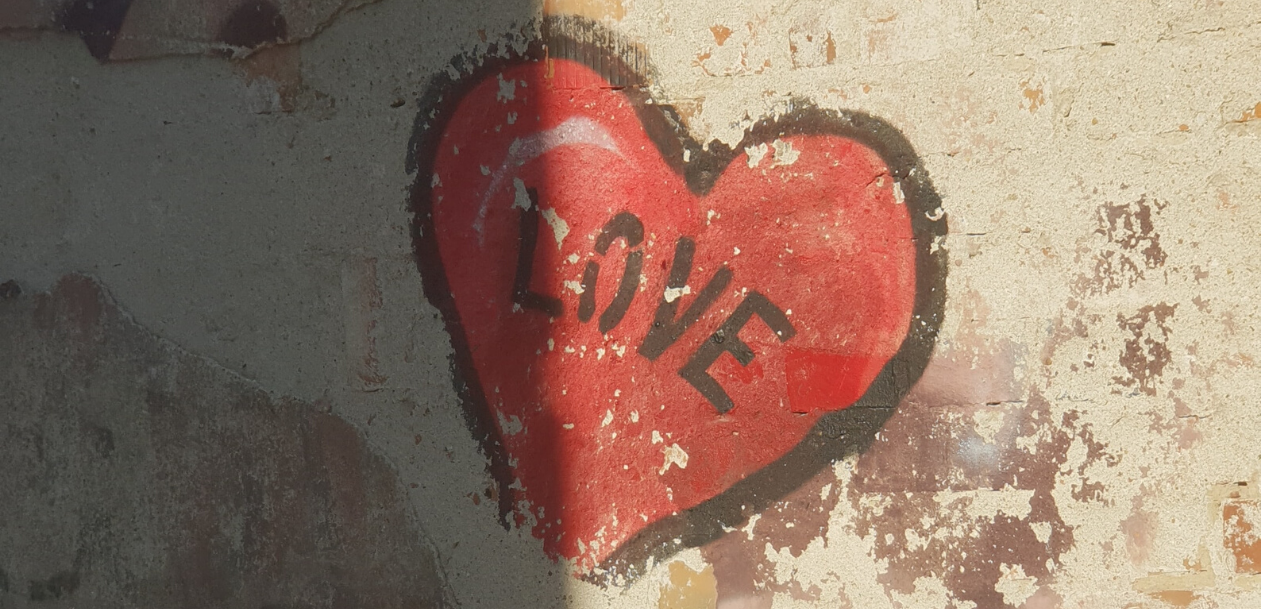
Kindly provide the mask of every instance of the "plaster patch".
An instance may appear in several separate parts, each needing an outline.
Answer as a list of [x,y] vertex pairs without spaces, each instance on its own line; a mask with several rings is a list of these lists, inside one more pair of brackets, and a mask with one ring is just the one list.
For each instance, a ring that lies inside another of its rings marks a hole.
[[528,211],[532,207],[532,203],[525,185],[521,179],[517,178],[513,178],[514,190],[514,200],[513,207]]
[[750,169],[756,168],[767,154],[769,150],[767,144],[762,143],[755,146],[750,146],[745,148],[745,152],[747,156],[747,164]]
[[567,222],[553,209],[540,209],[543,218],[552,229],[558,250],[561,248],[564,239],[568,234],[570,230]]
[[677,443],[675,443],[663,449],[664,457],[664,462],[658,474],[664,475],[671,465],[675,465],[680,469],[686,469],[689,456]]
[[511,79],[505,80],[502,75],[497,75],[498,81],[498,85],[497,100],[501,102],[507,102],[515,99],[516,80]]
[[787,166],[793,165],[799,159],[801,152],[793,148],[791,142],[777,139],[773,143],[774,150],[772,167]]

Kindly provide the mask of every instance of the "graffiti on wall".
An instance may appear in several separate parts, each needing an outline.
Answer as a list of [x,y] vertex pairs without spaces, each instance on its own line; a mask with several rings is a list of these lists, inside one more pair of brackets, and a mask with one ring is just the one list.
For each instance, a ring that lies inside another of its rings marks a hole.
[[530,528],[551,556],[571,560],[577,575],[632,579],[650,562],[711,541],[803,483],[825,465],[865,448],[923,371],[944,310],[945,221],[939,200],[909,144],[891,125],[869,115],[827,111],[799,101],[789,113],[759,121],[736,147],[693,141],[672,108],[654,102],[643,87],[650,73],[642,54],[587,21],[554,19],[545,23],[543,37],[523,52],[508,49],[466,62],[458,77],[441,76],[421,104],[408,162],[413,171],[414,244],[428,299],[441,311],[453,343],[456,382],[470,426],[489,457],[504,523]]

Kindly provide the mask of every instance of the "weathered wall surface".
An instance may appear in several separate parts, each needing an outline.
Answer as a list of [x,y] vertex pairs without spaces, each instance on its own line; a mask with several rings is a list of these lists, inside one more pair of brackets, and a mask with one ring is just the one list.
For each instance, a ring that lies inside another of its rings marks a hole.
[[1261,603],[1261,459],[1255,350],[1261,95],[1261,23],[1256,2],[998,4],[985,2],[638,2],[304,3],[113,0],[105,2],[8,2],[0,10],[0,456],[0,606],[479,607],[1254,607]]

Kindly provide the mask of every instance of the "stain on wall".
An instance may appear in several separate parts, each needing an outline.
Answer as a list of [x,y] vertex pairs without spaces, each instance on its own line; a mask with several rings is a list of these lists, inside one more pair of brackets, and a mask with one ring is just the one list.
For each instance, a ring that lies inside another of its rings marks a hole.
[[0,433],[0,482],[7,491],[0,496],[0,604],[6,607],[145,606],[212,607],[447,607],[451,601],[432,549],[392,468],[368,447],[358,430],[328,411],[330,407],[271,395],[247,380],[150,334],[122,311],[99,283],[84,275],[66,275],[49,291],[0,299],[0,332],[7,344],[0,352],[0,398],[5,414]]

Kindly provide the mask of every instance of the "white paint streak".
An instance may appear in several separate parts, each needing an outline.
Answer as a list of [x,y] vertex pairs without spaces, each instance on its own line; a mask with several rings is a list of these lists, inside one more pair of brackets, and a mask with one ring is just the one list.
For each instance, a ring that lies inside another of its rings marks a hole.
[[473,228],[478,233],[479,245],[484,244],[483,231],[491,197],[500,191],[504,181],[519,168],[528,162],[556,148],[575,145],[589,145],[612,152],[620,157],[624,157],[609,132],[596,122],[586,117],[573,117],[552,129],[540,131],[517,139],[510,145],[507,155],[502,163],[491,175],[491,181],[481,200],[477,217],[474,221]]

